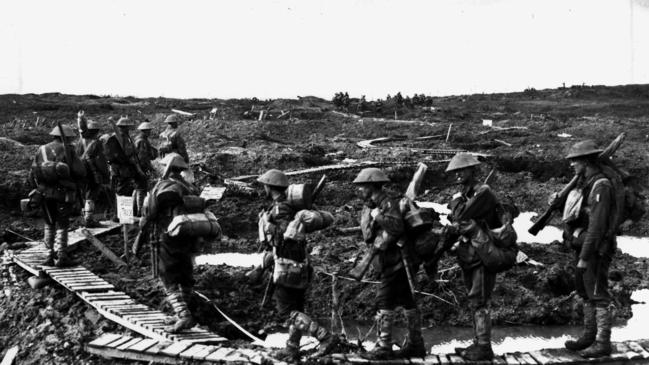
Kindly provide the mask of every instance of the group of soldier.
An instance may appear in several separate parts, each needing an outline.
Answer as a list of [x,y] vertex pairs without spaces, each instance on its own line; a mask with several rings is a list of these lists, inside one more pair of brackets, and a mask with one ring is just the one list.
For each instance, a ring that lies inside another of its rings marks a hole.
[[[206,208],[204,204],[193,198],[198,195],[197,187],[184,179],[182,172],[189,169],[186,146],[177,132],[178,119],[174,114],[165,120],[169,127],[162,134],[163,143],[156,151],[148,140],[152,124],[145,122],[138,127],[139,134],[132,140],[129,134],[135,123],[125,117],[118,119],[113,133],[98,138],[101,125],[80,115],[78,123],[81,139],[73,150],[71,143],[75,136],[73,129],[65,125],[56,127],[51,133],[53,141],[40,147],[33,164],[33,174],[40,199],[32,199],[44,210],[44,243],[52,251],[46,265],[66,266],[72,264],[65,251],[70,217],[81,193],[84,201],[83,216],[86,225],[93,225],[94,203],[110,182],[110,189],[120,195],[134,195],[142,229],[152,225],[151,236],[160,243],[159,275],[175,314],[167,330],[177,332],[194,326],[195,322],[187,304],[192,295],[193,279],[193,257],[202,241],[202,237],[182,238],[171,236],[166,229],[176,215]],[[422,263],[409,246],[402,201],[386,192],[385,185],[391,181],[385,172],[376,168],[365,168],[353,181],[364,204],[359,220],[364,241],[376,251],[372,264],[380,279],[376,295],[378,340],[374,349],[361,355],[371,360],[425,356],[426,351],[421,331],[421,316],[409,279]],[[579,178],[578,186],[584,196],[575,218],[566,229],[566,236],[575,251],[577,293],[583,298],[584,332],[577,340],[566,341],[565,347],[586,357],[601,357],[611,353],[611,299],[608,289],[608,270],[616,247],[615,236],[606,234],[611,223],[608,218],[613,198],[613,187],[601,170],[597,158],[600,151],[591,140],[574,144],[566,156]],[[445,172],[454,174],[461,189],[449,203],[451,224],[443,227],[442,249],[455,254],[462,270],[473,320],[474,340],[469,346],[455,349],[460,356],[475,361],[492,359],[490,300],[497,274],[486,265],[478,249],[479,240],[475,236],[481,228],[492,230],[512,223],[512,212],[505,209],[492,189],[478,179],[480,161],[469,153],[459,153],[452,158]],[[300,357],[300,339],[306,333],[320,341],[316,356],[329,354],[341,340],[305,313],[306,294],[312,272],[305,238],[287,237],[286,231],[298,212],[287,199],[288,177],[281,171],[272,169],[257,178],[270,204],[260,214],[260,231],[267,244],[268,253],[262,268],[272,269],[275,286],[273,296],[278,314],[287,318],[289,337],[284,348],[275,353],[276,358],[297,362]],[[408,331],[404,345],[394,352],[392,332],[398,307],[404,308]],[[164,169],[161,177],[153,185],[151,161],[159,156]],[[47,162],[53,162],[54,177],[47,176]]]

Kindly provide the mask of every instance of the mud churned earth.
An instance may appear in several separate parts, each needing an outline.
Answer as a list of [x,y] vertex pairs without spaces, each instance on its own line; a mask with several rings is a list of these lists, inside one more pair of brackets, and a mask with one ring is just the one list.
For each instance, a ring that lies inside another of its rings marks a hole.
[[[250,178],[251,189],[226,184],[232,177],[258,174],[270,168],[294,170],[333,164],[369,161],[382,163],[393,182],[387,187],[394,195],[404,192],[419,161],[429,165],[417,200],[444,203],[459,189],[443,171],[450,156],[440,154],[435,150],[462,149],[484,154],[482,172],[485,177],[493,170],[492,186],[501,198],[511,200],[523,211],[543,211],[548,196],[570,181],[571,171],[563,156],[569,145],[588,137],[605,146],[623,131],[628,135],[613,160],[645,184],[649,175],[647,149],[649,115],[649,86],[634,85],[615,87],[576,87],[515,93],[422,98],[361,103],[355,99],[343,106],[311,96],[292,100],[144,99],[53,94],[0,96],[0,242],[14,243],[42,236],[40,218],[23,216],[18,203],[31,189],[27,171],[37,146],[50,140],[48,134],[57,120],[73,124],[77,110],[83,109],[90,118],[104,123],[109,116],[129,115],[139,121],[152,121],[156,137],[164,128],[163,121],[173,108],[196,114],[179,126],[188,144],[192,169],[199,185],[229,186],[222,200],[209,206],[221,221],[225,237],[205,248],[208,252],[257,252],[257,213],[267,204]],[[27,273],[14,266],[15,279],[5,283],[11,294],[0,297],[0,349],[19,345],[19,364],[120,363],[87,354],[82,346],[104,332],[129,332],[102,317],[74,295],[55,285],[34,291],[26,284]],[[547,245],[520,243],[521,251],[545,266],[521,265],[499,276],[493,298],[492,313],[496,326],[579,324],[580,301],[571,282],[573,253],[558,242]],[[354,227],[362,204],[351,183],[359,168],[327,171],[328,182],[315,205],[334,214],[334,226],[308,236],[315,271],[306,311],[321,319],[331,316],[332,272],[345,276],[362,244],[358,233],[341,233],[337,228]],[[223,311],[261,338],[282,324],[272,308],[259,308],[266,282],[252,283],[245,276],[247,268],[224,266],[200,266],[195,269],[196,289],[213,300]],[[433,281],[421,270],[416,276],[417,288],[428,295],[418,296],[425,326],[470,325],[461,273],[455,267],[455,258],[450,256],[440,261],[440,275]],[[155,308],[166,308],[161,284],[151,278],[148,248],[125,269],[119,270],[86,242],[74,250],[75,259],[136,299]],[[632,318],[630,292],[647,287],[648,262],[619,252],[611,270],[611,284],[618,320]],[[374,314],[374,284],[349,281],[339,277],[337,285],[343,317],[371,321]],[[241,345],[245,339],[210,306],[197,298],[190,304],[200,323]],[[123,253],[121,233],[100,238],[117,254]],[[648,236],[649,227],[646,218],[630,227],[625,235]],[[392,137],[373,148],[360,148],[356,142],[381,137]],[[290,177],[293,183],[316,182],[321,174],[304,174]],[[214,106],[218,108],[217,115],[208,115]],[[491,120],[492,127],[483,125],[483,120]]]

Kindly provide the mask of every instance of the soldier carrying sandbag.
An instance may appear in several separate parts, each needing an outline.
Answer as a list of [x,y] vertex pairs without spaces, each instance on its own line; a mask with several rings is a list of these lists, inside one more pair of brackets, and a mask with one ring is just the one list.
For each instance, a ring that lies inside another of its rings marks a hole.
[[[281,360],[288,361],[298,361],[300,357],[300,340],[303,334],[308,334],[316,338],[320,343],[319,348],[314,356],[322,356],[331,352],[339,342],[339,338],[304,313],[306,293],[312,274],[312,270],[308,256],[306,242],[300,222],[306,218],[306,214],[298,212],[287,200],[286,191],[289,185],[287,176],[281,171],[272,168],[257,179],[263,185],[266,196],[272,200],[272,204],[260,213],[259,223],[261,239],[272,248],[272,260],[267,260],[266,265],[273,265],[273,279],[275,287],[273,296],[278,314],[283,317],[288,317],[287,323],[289,335],[285,348],[277,351],[274,356]],[[327,225],[332,223],[330,218]]]
[[94,214],[96,203],[99,199],[102,191],[106,192],[110,179],[109,167],[104,154],[102,142],[98,139],[98,135],[101,128],[99,123],[93,120],[87,120],[81,110],[78,115],[78,126],[81,137],[79,142],[76,146],[76,153],[84,164],[87,172],[85,183],[83,187],[83,196],[84,200],[83,213],[83,222],[84,226],[89,228],[101,226],[94,218]]
[[205,200],[198,196],[199,192],[197,188],[183,179],[181,172],[189,167],[180,155],[171,152],[161,162],[165,167],[162,177],[151,190],[145,199],[140,227],[142,231],[150,233],[151,244],[156,246],[159,251],[157,263],[158,273],[167,294],[167,300],[175,314],[166,330],[173,333],[194,327],[195,322],[188,305],[193,293],[193,258],[200,250],[204,240],[220,236],[220,228],[215,216],[205,208]]
[[[368,256],[375,270],[380,273],[380,284],[378,288],[376,300],[378,308],[377,318],[378,328],[378,339],[375,349],[367,353],[361,353],[362,357],[372,360],[385,360],[393,358],[424,357],[426,353],[421,332],[421,316],[416,303],[407,270],[414,273],[420,262],[404,260],[405,249],[399,246],[406,236],[405,228],[399,204],[399,199],[389,197],[383,189],[384,185],[390,181],[387,175],[379,168],[366,168],[360,172],[353,182],[357,186],[364,205],[360,220],[363,237],[373,254]],[[392,334],[395,317],[395,309],[400,306],[404,308],[407,322],[408,334],[405,345],[395,353],[392,349]]]
[[44,214],[44,244],[50,250],[48,258],[44,265],[61,267],[74,265],[66,252],[68,240],[68,229],[71,216],[78,212],[81,203],[78,184],[86,177],[86,170],[84,165],[74,152],[72,141],[75,136],[73,129],[66,125],[58,124],[50,133],[54,140],[47,144],[40,146],[31,166],[31,175],[36,184],[36,189],[30,193],[30,205],[35,208],[41,207]]

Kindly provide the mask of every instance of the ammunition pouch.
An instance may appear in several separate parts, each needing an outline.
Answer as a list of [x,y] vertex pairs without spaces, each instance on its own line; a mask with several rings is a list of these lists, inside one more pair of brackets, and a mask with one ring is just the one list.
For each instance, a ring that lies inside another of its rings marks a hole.
[[306,289],[311,279],[311,268],[308,261],[304,262],[299,262],[285,258],[279,257],[275,257],[275,262],[273,272],[273,281],[275,284],[294,289]]

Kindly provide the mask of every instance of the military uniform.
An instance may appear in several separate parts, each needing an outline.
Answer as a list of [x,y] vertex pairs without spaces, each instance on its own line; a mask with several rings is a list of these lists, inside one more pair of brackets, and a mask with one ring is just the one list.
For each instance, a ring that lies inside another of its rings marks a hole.
[[[148,138],[149,132],[152,128],[151,124],[147,122],[142,122],[138,128],[139,132],[134,139],[134,145],[142,171],[149,177],[154,176],[154,169],[151,162],[158,157],[158,151],[151,144]],[[147,187],[144,188],[140,185],[138,185],[135,193],[136,199],[136,215],[140,215],[146,191],[150,183],[147,180]]]
[[103,143],[97,137],[97,132],[99,128],[98,123],[91,121],[86,125],[85,130],[81,129],[82,138],[76,146],[76,153],[84,164],[87,172],[87,177],[83,188],[85,201],[83,211],[83,216],[86,226],[92,226],[96,224],[93,219],[93,215],[95,208],[95,204],[99,199],[100,194],[102,190],[110,181],[110,174],[108,164],[103,149]]
[[[78,198],[78,183],[86,177],[86,170],[80,159],[73,153],[74,149],[73,145],[68,144],[69,155],[65,156],[65,148],[63,144],[66,137],[73,137],[74,133],[70,127],[63,126],[65,136],[62,136],[57,126],[50,134],[58,138],[50,143],[40,146],[32,164],[31,173],[37,185],[36,189],[42,199],[40,205],[43,209],[45,222],[44,229],[44,243],[50,250],[50,255],[46,263],[48,265],[67,266],[71,263],[66,252],[68,240],[68,229],[71,216],[78,210],[81,203]],[[55,248],[59,255],[55,257]]]
[[[312,275],[312,269],[309,263],[306,244],[305,240],[284,239],[284,234],[291,220],[295,217],[296,211],[286,200],[286,196],[284,192],[288,186],[288,180],[283,172],[276,170],[270,170],[258,178],[259,183],[275,188],[277,192],[270,207],[261,212],[259,225],[267,243],[272,247],[274,263],[273,274],[275,289],[273,296],[278,314],[283,317],[288,316],[286,324],[289,329],[289,338],[286,344],[286,348],[277,352],[275,356],[281,359],[294,361],[299,359],[299,344],[303,333],[307,333],[316,338],[321,343],[316,356],[323,355],[333,350],[338,341],[338,337],[330,334],[328,330],[304,313],[306,291]],[[300,268],[298,272],[287,272],[284,265]]]
[[[194,283],[193,274],[193,257],[200,249],[200,238],[170,237],[167,233],[167,228],[175,216],[184,210],[182,198],[188,195],[199,195],[197,188],[183,180],[179,173],[164,177],[153,187],[144,203],[140,228],[148,227],[154,240],[159,243],[159,255],[158,259],[159,271],[159,276],[167,293],[167,299],[177,316],[175,325],[168,330],[174,332],[193,327],[194,322],[188,307],[188,303],[191,297]],[[170,161],[174,158],[183,162],[179,166],[187,167],[181,157],[175,154],[170,154],[165,160]],[[173,198],[169,198],[171,192]]]
[[179,121],[179,118],[175,115],[171,115],[166,118],[165,122],[169,125],[159,136],[162,142],[158,149],[161,157],[164,157],[166,154],[174,152],[182,156],[185,160],[185,162],[189,163],[189,159],[185,142],[178,130],[176,125]]
[[[584,330],[582,336],[576,340],[568,340],[565,347],[573,351],[582,350],[581,355],[585,357],[599,357],[609,355],[611,351],[610,341],[612,318],[609,308],[612,299],[608,290],[608,278],[609,268],[617,248],[615,219],[612,210],[615,200],[613,185],[595,162],[579,179],[577,187],[582,193],[581,209],[575,219],[566,221],[564,236],[575,252],[575,284],[577,293],[583,300]],[[595,148],[594,141],[588,140],[575,144],[571,149],[567,159],[594,158],[603,150]],[[581,261],[587,265],[581,269],[577,263]]]
[[[364,242],[378,250],[372,261],[373,269],[380,274],[380,282],[377,292],[376,301],[377,305],[378,341],[376,350],[365,355],[360,355],[372,359],[382,359],[394,356],[403,357],[425,356],[425,350],[421,330],[421,317],[411,290],[406,269],[416,273],[419,262],[408,261],[409,268],[405,267],[402,250],[408,250],[410,246],[399,247],[398,241],[406,239],[405,226],[399,206],[399,199],[390,198],[381,188],[376,188],[370,199],[366,201],[360,219]],[[408,328],[408,335],[406,344],[396,355],[392,351],[392,330],[395,317],[395,311],[396,307],[404,307]],[[374,168],[369,168],[361,171],[354,181],[355,184],[381,184],[391,181],[381,170]],[[415,257],[410,253],[407,257]]]

